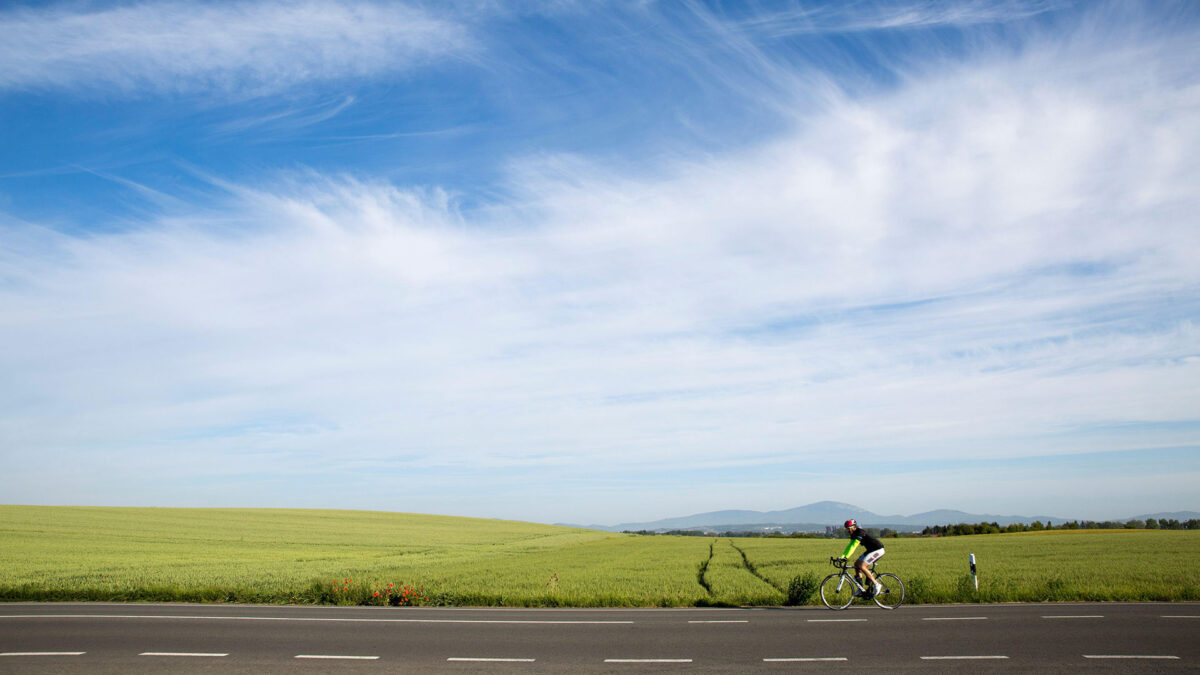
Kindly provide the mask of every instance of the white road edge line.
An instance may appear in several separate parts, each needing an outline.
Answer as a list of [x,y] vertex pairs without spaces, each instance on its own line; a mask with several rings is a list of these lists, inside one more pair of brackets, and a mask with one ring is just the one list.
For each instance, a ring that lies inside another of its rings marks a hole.
[[537,659],[529,658],[497,658],[485,657],[463,656],[452,656],[445,661],[465,661],[475,663],[533,663]]
[[351,623],[425,623],[476,624],[597,625],[635,624],[634,620],[490,620],[452,619],[411,619],[288,617],[216,616],[152,615],[57,614],[35,614],[33,615],[0,615],[0,619],[75,618],[134,619],[197,620],[258,621],[336,622]]
[[788,658],[764,658],[763,662],[841,662],[848,661],[848,657],[792,657]]
[[350,655],[297,655],[293,658],[300,659],[338,660],[378,660],[380,656]]
[[1008,659],[1008,656],[1000,655],[958,655],[956,656],[921,656],[921,660],[1001,660]]
[[989,617],[979,616],[973,616],[971,617],[926,617],[921,620],[926,621],[949,621],[972,620],[987,620]]
[[8,652],[0,653],[0,657],[5,656],[77,656],[85,654],[86,652],[79,651],[81,652]]
[[1181,657],[1170,655],[1082,655],[1086,659],[1148,659],[1171,660],[1177,660]]
[[229,655],[226,653],[187,653],[165,652],[146,652],[138,654],[141,656],[179,657],[225,657]]
[[604,659],[604,663],[691,663],[691,658],[608,658]]

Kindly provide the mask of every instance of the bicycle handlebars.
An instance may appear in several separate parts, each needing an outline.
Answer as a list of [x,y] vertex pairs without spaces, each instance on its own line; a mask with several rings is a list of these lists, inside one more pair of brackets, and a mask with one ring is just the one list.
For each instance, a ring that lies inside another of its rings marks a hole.
[[[851,567],[851,563],[848,559],[840,557],[830,557],[830,564],[839,569],[845,570]],[[870,563],[869,567],[873,572],[875,568],[875,563]]]

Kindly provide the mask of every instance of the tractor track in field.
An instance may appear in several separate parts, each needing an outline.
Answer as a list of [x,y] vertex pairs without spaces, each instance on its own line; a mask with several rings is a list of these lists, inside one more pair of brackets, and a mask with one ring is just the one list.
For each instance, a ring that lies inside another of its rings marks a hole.
[[698,567],[697,580],[699,584],[706,592],[710,597],[712,594],[711,586],[706,577],[708,567],[714,556],[714,552],[715,540],[709,545],[709,554],[707,559],[700,563]]
[[748,572],[768,585],[782,593],[786,593],[786,589],[782,588],[758,572],[754,564],[748,558],[744,550],[737,546],[730,540],[730,544],[741,556],[745,568]]

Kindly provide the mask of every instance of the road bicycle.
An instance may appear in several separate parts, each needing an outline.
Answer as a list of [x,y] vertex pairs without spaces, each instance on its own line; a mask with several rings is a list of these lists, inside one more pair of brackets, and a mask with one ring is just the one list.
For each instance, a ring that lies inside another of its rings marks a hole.
[[874,562],[870,566],[870,570],[882,588],[879,592],[867,588],[855,578],[852,565],[847,559],[831,557],[829,562],[840,570],[824,578],[820,585],[820,595],[824,604],[831,609],[838,610],[846,608],[854,601],[855,597],[868,598],[874,601],[879,607],[890,610],[901,606],[905,596],[905,589],[901,580],[892,573],[876,573]]

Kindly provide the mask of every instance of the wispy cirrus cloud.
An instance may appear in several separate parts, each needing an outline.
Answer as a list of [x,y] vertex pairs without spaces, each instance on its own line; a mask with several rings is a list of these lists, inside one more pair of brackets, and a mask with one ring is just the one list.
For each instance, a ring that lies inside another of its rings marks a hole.
[[[282,170],[233,179],[200,171],[204,197],[154,200],[157,213],[103,232],[57,231],[9,221],[0,240],[0,430],[6,448],[27,448],[56,458],[56,489],[104,502],[287,505],[412,509],[550,520],[612,521],[713,508],[714,493],[733,506],[785,507],[847,489],[844,457],[886,469],[887,477],[861,479],[879,511],[908,512],[986,501],[991,511],[1032,509],[1031,493],[1012,486],[1054,473],[1037,509],[1119,518],[1088,495],[1105,482],[1076,470],[1098,462],[1120,473],[1128,502],[1190,506],[1199,413],[1200,230],[1194,227],[1200,154],[1195,31],[1157,31],[1159,16],[1131,26],[1103,7],[1052,38],[1031,29],[1014,48],[930,56],[877,88],[806,76],[736,20],[693,6],[695,23],[667,24],[642,43],[632,31],[554,70],[553,45],[541,44],[534,80],[555,72],[584,72],[581,90],[606,93],[611,70],[639,61],[689,95],[729,92],[725,110],[767,106],[775,124],[749,142],[681,149],[677,136],[647,157],[556,150],[548,132],[505,157],[480,157],[509,169],[488,200],[440,187],[413,187],[363,171]],[[33,472],[13,461],[12,500],[46,500]],[[566,118],[547,87],[529,114]],[[352,113],[361,99],[328,98],[329,115]],[[505,85],[523,84],[510,62],[493,70]],[[245,132],[273,123],[271,116],[246,116]],[[711,90],[687,88],[704,74]]]
[[913,2],[860,1],[832,3],[816,6],[801,6],[777,12],[765,12],[742,24],[775,38],[787,36],[937,28],[944,27],[967,28],[985,24],[1001,24],[1015,22],[1066,7],[1068,3],[1057,0],[966,0],[958,2],[939,0],[920,0]]
[[[340,474],[344,462],[383,471],[521,471],[569,478],[603,467],[668,472],[681,464],[733,471],[769,466],[783,473],[816,467],[831,449],[852,450],[857,457],[925,462],[969,454],[978,460],[1179,445],[1194,441],[1195,384],[1200,378],[1195,317],[1200,239],[1185,215],[1199,206],[1188,184],[1200,153],[1166,151],[1147,138],[1200,149],[1192,101],[1173,77],[1132,81],[1121,67],[1091,72],[1055,53],[956,69],[873,98],[840,100],[781,137],[738,153],[671,163],[636,175],[577,157],[530,156],[512,173],[512,203],[461,213],[449,192],[401,188],[376,180],[297,173],[254,185],[226,185],[216,211],[171,210],[163,219],[123,233],[80,237],[47,232],[12,244],[5,260],[0,361],[11,385],[0,405],[7,439],[76,454],[86,445],[139,453],[166,446],[193,476],[264,471],[282,461],[294,476]],[[1133,69],[1148,52],[1131,48],[1110,58]],[[1111,425],[1135,425],[1137,435],[1093,433]]]
[[0,11],[0,64],[0,89],[71,90],[94,94],[189,93],[206,92],[255,94],[277,91],[307,82],[366,77],[409,70],[430,60],[465,53],[473,44],[463,26],[415,7],[397,3],[343,2],[336,0],[258,0],[246,3],[137,2],[94,9],[89,5],[65,4]]

